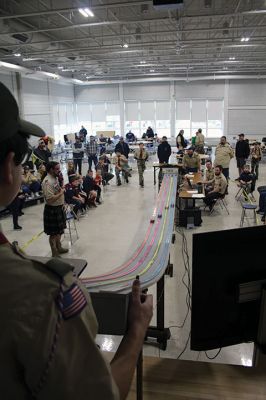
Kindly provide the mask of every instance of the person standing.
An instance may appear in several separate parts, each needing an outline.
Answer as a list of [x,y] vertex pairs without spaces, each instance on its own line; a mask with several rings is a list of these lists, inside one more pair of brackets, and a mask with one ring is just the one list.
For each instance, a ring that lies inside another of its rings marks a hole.
[[195,151],[199,154],[204,154],[204,150],[205,138],[203,134],[202,133],[202,129],[198,129],[197,133],[196,131],[195,146]]
[[22,228],[18,223],[18,217],[24,215],[23,211],[22,211],[25,201],[25,196],[22,190],[20,189],[19,193],[17,195],[7,208],[8,208],[12,215],[13,221],[13,229],[16,230],[22,230]]
[[87,153],[88,157],[88,162],[89,170],[91,170],[92,166],[92,162],[94,163],[95,169],[98,162],[97,155],[97,151],[98,149],[96,141],[94,137],[95,136],[90,136],[90,141],[87,143],[86,148]]
[[148,127],[146,131],[146,138],[149,139],[153,139],[154,137],[154,132],[152,128],[150,127]]
[[40,139],[38,145],[38,147],[34,149],[33,154],[36,158],[35,164],[37,168],[38,169],[41,164],[47,165],[46,164],[48,163],[51,156],[51,152],[50,151],[47,147],[43,139]]
[[73,145],[73,158],[75,170],[76,173],[78,168],[78,171],[79,175],[82,175],[82,164],[84,153],[84,148],[82,142],[79,140],[81,139],[77,137],[74,144]]
[[67,253],[68,249],[63,248],[61,244],[61,235],[63,234],[66,227],[66,217],[63,209],[64,201],[64,196],[65,190],[60,186],[59,182],[58,177],[60,173],[60,165],[57,161],[53,161],[48,163],[46,167],[47,175],[44,179],[42,183],[42,188],[45,201],[44,214],[43,218],[44,222],[44,231],[49,237],[49,241],[52,253],[52,257],[57,257],[61,254]]
[[251,151],[251,172],[256,175],[256,180],[258,179],[259,175],[259,164],[261,160],[262,156],[262,152],[261,150],[260,143],[256,142],[253,147]]
[[119,152],[121,154],[126,157],[127,160],[130,150],[128,144],[125,142],[123,137],[120,137],[119,141],[115,147],[115,153]]
[[217,146],[215,152],[215,158],[214,165],[221,165],[223,169],[223,174],[226,178],[228,181],[229,175],[229,169],[230,161],[234,156],[234,152],[232,148],[226,139],[226,136],[222,136],[220,140],[220,142]]
[[186,142],[184,138],[184,131],[185,130],[181,129],[178,134],[176,138],[176,146],[178,150],[178,152],[182,153],[186,146]]
[[200,172],[201,166],[201,160],[199,154],[198,154],[195,152],[193,147],[190,147],[187,151],[183,158],[183,168],[185,171],[185,173],[194,172]]
[[167,137],[163,135],[162,140],[158,147],[157,152],[158,157],[160,165],[161,164],[168,164],[170,156],[171,156],[171,147],[167,140]]
[[246,163],[246,161],[248,158],[250,154],[250,150],[249,143],[244,139],[245,135],[241,133],[241,134],[237,135],[239,136],[239,139],[236,144],[235,153],[236,158],[237,162],[237,166],[239,173],[240,176]]
[[[128,323],[127,330],[109,366],[95,342],[98,325],[89,293],[79,280],[73,276],[72,266],[64,260],[55,259],[44,261],[33,259],[21,252],[17,244],[9,242],[0,227],[0,309],[1,319],[0,342],[1,396],[4,399],[19,399],[37,398],[41,400],[50,398],[72,400],[74,390],[76,399],[83,400],[88,399],[88,392],[91,399],[104,400],[125,400],[129,391],[135,368],[153,312],[153,303],[152,296],[143,294],[139,278],[132,281],[132,294],[128,312]],[[0,83],[0,206],[5,207],[13,201],[20,187],[21,181],[21,168],[28,156],[29,146],[27,139],[30,135],[41,136],[45,133],[36,125],[20,119],[16,100],[5,86]]]
[[79,133],[80,138],[81,142],[86,142],[87,131],[85,127],[82,125],[80,130]]
[[139,149],[136,149],[135,154],[134,152],[134,157],[137,161],[138,170],[139,178],[139,184],[143,189],[144,185],[144,179],[143,174],[146,168],[146,162],[148,159],[148,154],[144,147],[144,145],[141,141],[141,143],[139,143]]

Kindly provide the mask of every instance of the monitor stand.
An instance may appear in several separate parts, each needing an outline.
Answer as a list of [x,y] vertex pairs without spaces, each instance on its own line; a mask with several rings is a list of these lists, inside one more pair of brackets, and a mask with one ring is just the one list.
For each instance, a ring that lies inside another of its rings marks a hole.
[[257,334],[257,338],[254,344],[253,360],[252,365],[256,366],[261,363],[260,359],[266,359],[266,280],[261,280],[240,284],[239,287],[239,301],[241,303],[250,301],[261,300],[260,307],[260,314]]

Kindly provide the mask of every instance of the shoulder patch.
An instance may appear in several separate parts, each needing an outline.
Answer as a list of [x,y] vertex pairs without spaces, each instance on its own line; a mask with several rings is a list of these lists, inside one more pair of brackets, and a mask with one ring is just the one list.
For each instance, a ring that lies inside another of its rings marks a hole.
[[58,303],[59,307],[61,310],[64,320],[67,320],[74,317],[79,314],[86,307],[87,303],[86,297],[80,288],[75,282],[67,291],[63,292],[62,297]]
[[73,267],[69,264],[63,261],[58,258],[52,258],[44,264],[50,270],[58,275],[63,278],[65,275],[71,271],[72,271]]

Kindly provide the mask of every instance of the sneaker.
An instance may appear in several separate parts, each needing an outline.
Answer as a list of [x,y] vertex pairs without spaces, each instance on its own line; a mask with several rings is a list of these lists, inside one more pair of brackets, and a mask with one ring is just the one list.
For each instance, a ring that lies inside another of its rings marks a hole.
[[118,181],[117,186],[121,186],[121,182],[119,182]]
[[22,227],[18,225],[15,225],[14,228],[14,230],[22,230]]
[[125,179],[126,183],[130,183],[129,182],[128,178]]
[[22,211],[17,215],[22,216],[24,215],[24,212]]

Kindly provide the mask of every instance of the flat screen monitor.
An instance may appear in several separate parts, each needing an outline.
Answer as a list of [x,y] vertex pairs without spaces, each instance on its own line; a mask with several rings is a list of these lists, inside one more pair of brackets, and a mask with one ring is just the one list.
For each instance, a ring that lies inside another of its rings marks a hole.
[[209,350],[251,341],[256,342],[260,313],[261,299],[239,303],[239,284],[249,282],[266,280],[266,258],[265,254],[266,244],[266,226],[259,226],[195,234],[193,236],[192,287],[191,337],[191,349],[196,351]]

